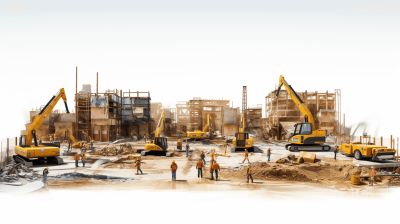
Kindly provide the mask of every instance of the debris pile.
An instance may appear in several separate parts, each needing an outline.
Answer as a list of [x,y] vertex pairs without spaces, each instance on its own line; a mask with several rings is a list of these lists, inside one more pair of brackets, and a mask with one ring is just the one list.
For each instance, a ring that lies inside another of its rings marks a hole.
[[17,163],[13,160],[12,162],[0,170],[0,182],[10,182],[17,181],[19,177],[24,178],[32,179],[40,177],[37,173],[37,171],[35,171],[23,165],[24,164]]
[[90,154],[97,155],[111,156],[124,155],[132,154],[137,152],[137,150],[132,148],[131,144],[128,142],[124,143],[116,144],[109,144],[106,146],[98,150],[91,151]]

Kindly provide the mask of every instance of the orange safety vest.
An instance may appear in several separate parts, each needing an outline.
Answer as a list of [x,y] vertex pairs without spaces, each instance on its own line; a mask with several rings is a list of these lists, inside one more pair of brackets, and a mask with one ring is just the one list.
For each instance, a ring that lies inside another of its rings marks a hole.
[[82,155],[82,160],[85,160],[86,158],[86,157],[85,153],[80,154]]
[[267,151],[267,154],[271,154],[271,150],[269,148]]
[[171,169],[172,171],[176,171],[177,167],[177,164],[176,163],[172,163],[171,165]]
[[214,170],[218,170],[219,168],[219,164],[218,163],[214,163]]
[[211,162],[210,165],[210,172],[211,174],[214,170],[213,171],[213,166]]
[[75,154],[74,158],[76,161],[79,160],[80,156],[79,154]]
[[247,174],[251,174],[251,169],[252,168],[248,167]]
[[136,165],[140,167],[141,165],[141,163],[138,159],[136,162]]
[[248,151],[245,151],[245,155],[247,158],[248,154]]
[[214,152],[211,152],[211,159],[214,160]]
[[203,166],[203,162],[202,161],[198,161],[197,164],[197,168],[202,168]]

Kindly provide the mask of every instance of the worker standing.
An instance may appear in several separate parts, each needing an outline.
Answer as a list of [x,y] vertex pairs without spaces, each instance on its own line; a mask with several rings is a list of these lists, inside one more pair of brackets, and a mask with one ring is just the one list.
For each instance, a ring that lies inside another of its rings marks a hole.
[[141,163],[139,158],[137,158],[136,161],[137,173],[136,173],[138,176],[139,172],[139,170],[142,175],[143,173],[141,169]]
[[213,162],[212,160],[210,163],[210,168],[209,168],[211,179],[212,180],[214,180],[213,175],[214,171]]
[[337,155],[338,151],[338,147],[336,146],[334,150],[334,159],[336,160]]
[[198,169],[198,178],[202,178],[203,177],[202,172],[202,170],[204,166],[204,164],[201,158],[202,157],[199,157],[199,160],[198,160],[196,165],[196,169]]
[[49,173],[48,169],[50,168],[46,167],[43,171],[43,182],[46,186],[47,184],[47,176]]
[[119,136],[118,132],[116,135],[116,140],[118,140]]
[[214,161],[213,167],[214,165],[213,169],[214,167],[216,182],[218,179],[218,171],[220,170],[219,163],[218,165],[217,161]]
[[371,186],[373,186],[375,173],[375,166],[372,166],[371,170],[370,185]]
[[211,161],[214,161],[214,152],[212,150],[211,155]]
[[81,158],[83,167],[85,167],[85,164],[86,160],[85,162],[86,158],[86,153],[84,149],[81,154]]
[[248,152],[246,148],[245,150],[245,158],[242,163],[243,163],[247,160],[249,164],[250,164],[248,156]]
[[189,147],[189,145],[186,141],[186,157],[188,157]]
[[80,158],[80,154],[76,153],[74,157],[76,167],[78,167],[78,162]]
[[176,171],[178,167],[176,163],[175,164],[175,160],[173,160],[171,165],[170,167],[172,174],[172,180],[176,180]]
[[251,173],[251,165],[249,165],[247,171],[247,183],[249,183],[249,179],[251,179],[252,184],[253,183],[253,179]]
[[267,151],[268,163],[270,160],[271,153],[271,149],[270,147]]
[[201,152],[200,156],[202,161],[203,161],[205,167],[206,164],[204,150],[201,150]]

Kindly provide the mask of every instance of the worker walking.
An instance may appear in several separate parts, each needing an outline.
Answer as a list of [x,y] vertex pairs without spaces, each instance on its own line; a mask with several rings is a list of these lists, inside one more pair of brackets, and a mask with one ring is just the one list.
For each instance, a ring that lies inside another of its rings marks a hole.
[[86,153],[84,149],[81,154],[81,158],[83,167],[85,167],[85,164],[86,160],[85,162],[86,158]]
[[140,174],[139,173],[139,170],[142,175],[143,173],[140,167],[141,167],[141,163],[139,158],[137,158],[136,163],[137,171],[136,175]]
[[249,183],[249,179],[251,179],[251,183],[253,183],[253,179],[251,173],[251,165],[249,165],[247,171],[247,183]]
[[46,167],[43,171],[43,182],[46,186],[47,184],[47,176],[49,173],[48,169],[50,168]]
[[267,151],[268,163],[270,160],[271,153],[271,149],[270,147]]
[[213,162],[212,160],[210,163],[210,168],[209,168],[211,179],[212,180],[214,180],[213,175],[214,171]]
[[74,157],[76,167],[78,167],[78,162],[80,158],[80,154],[76,153]]
[[198,169],[198,178],[202,178],[203,177],[202,172],[202,170],[204,166],[203,160],[202,162],[201,157],[199,157],[199,161],[198,159],[196,166],[196,169]]
[[175,164],[175,160],[173,160],[171,165],[170,167],[172,174],[172,180],[176,180],[176,171],[178,167],[176,163]]
[[249,164],[250,164],[248,156],[248,152],[246,148],[245,150],[245,158],[242,163],[243,163],[247,160]]
[[214,161],[214,152],[212,150],[211,155],[211,161]]
[[217,161],[214,161],[213,167],[214,165],[213,169],[214,167],[216,182],[218,179],[218,171],[220,170],[219,163],[218,165]]
[[188,157],[189,147],[189,145],[186,141],[186,157]]
[[205,167],[206,164],[204,150],[201,150],[201,152],[200,156],[202,161],[203,161]]
[[338,147],[336,146],[334,150],[334,159],[336,160],[337,155],[338,151]]

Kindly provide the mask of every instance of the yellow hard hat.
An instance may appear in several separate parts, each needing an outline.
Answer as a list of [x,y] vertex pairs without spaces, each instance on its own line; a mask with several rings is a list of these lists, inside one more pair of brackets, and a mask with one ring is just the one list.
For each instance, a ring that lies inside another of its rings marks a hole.
[[46,169],[49,169],[47,166]]
[[174,163],[175,161],[176,160],[171,161]]
[[199,160],[201,160],[201,157],[199,157]]
[[203,152],[205,150],[200,150]]

